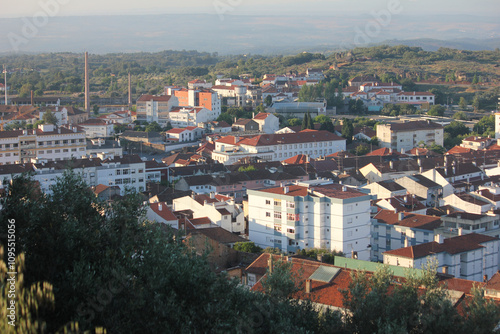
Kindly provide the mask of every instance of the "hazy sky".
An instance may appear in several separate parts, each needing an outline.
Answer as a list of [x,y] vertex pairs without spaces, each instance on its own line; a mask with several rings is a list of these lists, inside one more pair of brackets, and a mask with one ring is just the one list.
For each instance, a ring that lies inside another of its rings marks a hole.
[[381,10],[388,7],[389,2],[400,4],[403,10],[402,14],[467,14],[493,16],[500,16],[500,0],[494,0],[345,0],[206,0],[91,0],[0,0],[0,17],[6,18],[23,17],[31,17],[44,10],[52,16],[97,15],[144,14],[206,13],[232,15],[264,14],[268,15],[279,14],[290,14],[294,15],[309,14],[333,15],[340,13],[368,13],[372,10]]

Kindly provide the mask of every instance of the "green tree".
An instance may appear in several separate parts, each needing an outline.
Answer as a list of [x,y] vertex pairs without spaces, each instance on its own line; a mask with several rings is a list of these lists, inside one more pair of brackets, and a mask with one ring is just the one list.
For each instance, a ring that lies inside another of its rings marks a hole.
[[96,104],[94,104],[93,107],[93,112],[95,116],[98,116],[99,114],[99,106]]
[[346,143],[349,144],[352,142],[352,138],[354,133],[354,128],[351,121],[348,119],[344,118],[343,121],[343,123],[341,131],[342,137],[344,137],[346,139]]
[[427,114],[430,116],[444,116],[445,109],[443,106],[439,105],[433,105],[429,110]]
[[298,118],[292,118],[288,120],[288,125],[293,127],[294,126],[301,126],[302,124],[302,120]]
[[162,130],[161,126],[156,122],[154,121],[152,122],[150,122],[146,127],[145,131],[148,132],[161,132]]
[[464,329],[464,333],[490,333],[498,324],[500,320],[500,307],[492,300],[484,298],[484,289],[479,287],[478,285],[474,285],[471,291],[472,295],[472,300],[466,304],[465,311],[466,317],[466,323]]
[[475,74],[473,78],[472,83],[474,85],[478,84],[479,80],[477,74]]
[[468,107],[466,99],[464,97],[460,97],[459,102],[459,108],[462,110],[467,110],[467,106]]
[[266,105],[266,106],[270,106],[272,103],[272,97],[271,95],[267,95],[264,101]]
[[473,100],[472,105],[474,109],[474,112],[478,112],[481,106],[481,102],[480,98],[478,94],[476,94]]
[[449,125],[445,126],[444,131],[448,133],[453,137],[456,137],[462,135],[466,135],[470,133],[470,130],[464,123],[456,121],[452,121]]
[[303,283],[300,279],[300,274],[294,273],[292,270],[293,262],[284,261],[280,258],[274,259],[273,255],[270,255],[271,266],[272,270],[268,268],[266,275],[262,281],[262,286],[265,293],[273,299],[282,300],[288,299],[295,293],[303,289]]
[[242,166],[238,168],[238,172],[244,172],[257,171],[257,168],[253,165],[250,165],[246,166]]
[[42,120],[44,124],[51,124],[56,125],[58,124],[58,120],[55,114],[49,109],[47,109],[44,113],[42,117]]
[[254,244],[256,243],[253,242],[236,242],[233,247],[236,250],[241,252],[254,253],[258,253],[262,252],[262,248]]
[[458,120],[468,120],[468,117],[466,113],[462,111],[457,111],[452,117],[453,119]]

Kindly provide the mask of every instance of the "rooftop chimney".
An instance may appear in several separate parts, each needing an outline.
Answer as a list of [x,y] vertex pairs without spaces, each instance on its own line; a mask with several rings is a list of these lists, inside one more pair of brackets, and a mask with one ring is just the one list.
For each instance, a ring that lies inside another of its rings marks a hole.
[[305,291],[307,294],[311,293],[311,281],[312,280],[308,279],[306,281],[305,287]]
[[273,258],[272,254],[269,254],[268,265],[269,274],[272,274],[273,272],[273,268],[274,264],[273,262]]
[[129,71],[128,76],[128,104],[129,110],[132,106],[131,89],[131,74]]
[[404,212],[398,212],[398,221],[400,221],[404,219]]
[[284,188],[284,194],[288,194],[289,190],[289,188],[290,187],[286,186]]
[[162,205],[160,202],[158,205],[158,210],[161,211],[162,211]]

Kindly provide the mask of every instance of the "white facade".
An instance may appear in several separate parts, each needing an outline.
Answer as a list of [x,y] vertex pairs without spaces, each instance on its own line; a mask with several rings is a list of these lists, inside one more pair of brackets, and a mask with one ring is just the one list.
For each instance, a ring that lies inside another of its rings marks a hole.
[[376,126],[377,137],[380,141],[380,146],[393,149],[399,152],[403,149],[408,151],[418,146],[418,144],[422,142],[427,145],[431,145],[435,143],[442,146],[444,138],[444,131],[443,127],[430,122],[416,121],[416,122],[385,124],[380,124]]
[[248,138],[243,140],[239,140],[235,143],[231,144],[224,140],[215,142],[215,148],[212,154],[212,159],[216,160],[224,164],[233,164],[242,158],[255,156],[263,160],[272,161],[280,161],[301,154],[307,155],[313,159],[335,153],[339,151],[346,150],[346,140],[328,132],[324,131],[316,131],[310,130],[306,135],[304,132],[294,133],[286,133],[277,135],[260,135],[253,138]]
[[78,126],[82,128],[85,132],[87,138],[104,138],[112,136],[114,133],[114,124],[108,121],[95,119],[92,119],[78,125]]
[[215,120],[219,116],[216,116],[216,112],[203,107],[178,107],[169,112],[169,119],[172,126],[176,128],[181,128],[191,126],[198,126],[199,123],[204,123]]
[[173,211],[189,210],[193,210],[193,218],[197,218],[208,217],[212,222],[230,232],[235,233],[245,233],[245,226],[244,213],[242,207],[236,204],[232,199],[210,193],[210,196],[206,195],[198,195],[194,198],[189,196],[178,198],[173,200]]
[[303,186],[292,186],[262,190],[248,190],[249,222],[249,239],[262,247],[276,247],[285,252],[294,253],[297,249],[318,248],[324,248],[344,252],[349,258],[354,251],[359,259],[367,260],[371,257],[368,248],[370,241],[370,197],[357,191],[338,185],[332,184],[309,188]]
[[[458,278],[482,282],[485,274],[489,278],[498,271],[499,265],[499,261],[500,239],[483,236],[490,239],[478,243],[479,246],[465,247],[446,245],[450,240],[454,243],[460,243],[461,238],[467,238],[474,235],[472,233],[467,235],[447,239],[440,243],[424,244],[414,247],[414,253],[422,254],[417,256],[408,256],[404,248],[384,253],[383,258],[384,264],[393,265],[409,268],[424,269],[426,264],[430,261],[438,261],[438,272],[444,272],[452,275]],[[417,247],[425,250],[416,252]],[[465,243],[469,245],[470,241]],[[458,239],[454,241],[452,239]]]
[[26,162],[30,162],[34,159],[49,161],[68,160],[72,158],[78,158],[84,155],[86,147],[85,134],[75,128],[69,129],[57,127],[43,123],[37,130],[24,130],[2,131],[0,134],[0,165]]

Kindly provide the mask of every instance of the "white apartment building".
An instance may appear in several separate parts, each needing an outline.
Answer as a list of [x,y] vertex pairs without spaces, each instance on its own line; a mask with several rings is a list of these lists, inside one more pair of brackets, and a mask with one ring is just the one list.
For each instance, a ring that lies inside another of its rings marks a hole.
[[79,174],[89,186],[95,186],[102,184],[112,186],[119,186],[122,194],[129,188],[135,189],[138,193],[145,190],[145,162],[141,160],[139,156],[135,155],[126,155],[109,158],[103,160],[100,158],[80,159],[76,159],[69,161],[63,161],[45,162],[33,164],[34,179],[39,182],[42,191],[50,193],[50,187],[56,183],[58,178],[62,177],[63,173],[70,168],[77,174]]
[[210,110],[204,107],[174,107],[168,114],[169,120],[172,127],[177,128],[184,128],[190,126],[196,127],[200,123],[204,123],[216,120],[218,116],[216,112]]
[[248,205],[249,239],[261,247],[275,247],[286,253],[295,253],[298,249],[317,248],[324,248],[344,252],[348,258],[353,256],[363,260],[370,260],[370,196],[348,187],[337,184],[324,184],[319,186],[296,185],[258,190],[248,190]]
[[169,116],[168,114],[172,107],[179,105],[177,97],[168,95],[163,95],[159,96],[153,95],[142,95],[137,101],[137,120],[151,122],[155,121],[162,126],[166,126]]
[[84,122],[76,125],[85,132],[87,138],[104,138],[112,136],[114,133],[114,124],[110,121],[105,120],[101,119],[89,119]]
[[417,214],[410,212],[396,212],[383,209],[376,214],[372,220],[371,233],[371,261],[381,261],[383,258],[383,253],[390,250],[426,243],[434,240],[435,229],[439,228],[442,224],[442,220],[438,217],[421,214]]
[[444,138],[444,129],[442,125],[428,121],[413,121],[411,122],[384,124],[378,124],[376,130],[376,135],[380,142],[379,146],[393,149],[399,152],[403,149],[407,152],[417,146],[421,142],[427,145],[435,143],[442,146]]
[[440,235],[436,235],[436,241],[408,247],[387,251],[383,255],[383,260],[384,264],[393,265],[409,268],[423,269],[428,261],[433,260],[438,262],[438,271],[453,275],[458,278],[483,282],[485,278],[491,277],[499,270],[499,261],[500,239],[494,237],[473,233],[464,235],[446,239],[442,239]]
[[418,104],[429,103],[430,105],[434,105],[435,103],[435,95],[431,93],[427,92],[402,92],[397,95],[399,104],[400,103],[413,104]]
[[297,133],[267,134],[243,138],[231,136],[227,136],[220,139],[215,142],[215,148],[212,153],[212,159],[216,160],[224,164],[233,164],[242,158],[249,157],[257,157],[266,161],[280,161],[301,154],[307,155],[313,159],[335,153],[339,151],[346,150],[346,141],[345,139],[327,131],[306,130]]
[[0,131],[0,165],[30,162],[34,159],[49,161],[67,160],[85,155],[86,147],[85,133],[79,131],[74,127],[70,129],[55,126],[51,124],[43,124],[34,130],[22,130]]

